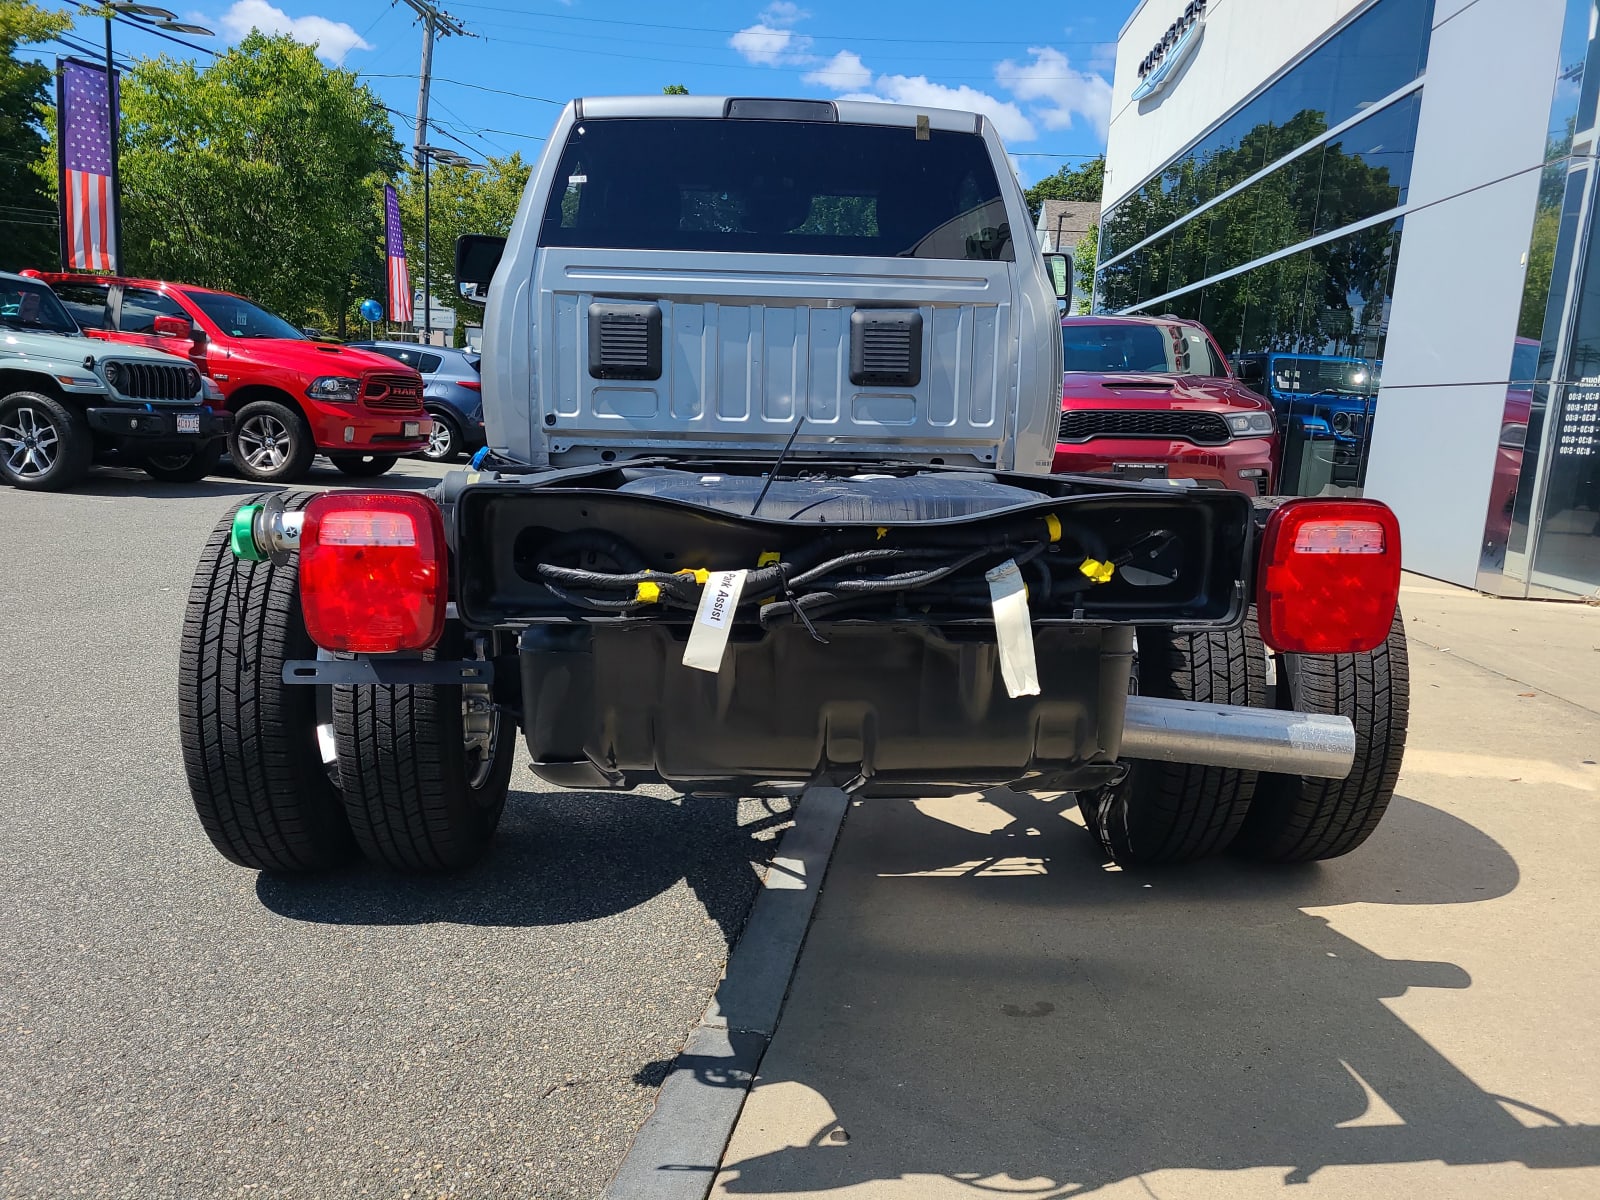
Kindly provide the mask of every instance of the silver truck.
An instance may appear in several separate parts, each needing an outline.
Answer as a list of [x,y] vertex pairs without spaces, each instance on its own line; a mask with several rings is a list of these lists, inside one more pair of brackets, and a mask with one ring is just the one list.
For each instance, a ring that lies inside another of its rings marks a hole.
[[98,461],[140,467],[157,480],[193,483],[215,469],[223,451],[232,416],[221,409],[221,393],[185,359],[147,348],[89,340],[44,281],[0,271],[0,480],[22,489],[50,491],[72,487]]
[[979,114],[838,101],[653,96],[575,100],[560,116],[506,238],[465,237],[457,247],[457,284],[486,292],[482,373],[488,447],[428,496],[345,493],[251,501],[217,526],[195,576],[180,662],[183,747],[197,813],[220,852],[247,867],[284,871],[327,868],[358,852],[410,871],[459,868],[483,854],[506,800],[517,732],[543,785],[595,791],[664,782],[687,794],[751,794],[826,782],[865,797],[1007,786],[1072,794],[1092,835],[1120,862],[1175,862],[1232,849],[1275,862],[1348,853],[1373,831],[1393,792],[1404,742],[1406,659],[1398,612],[1400,530],[1384,506],[1364,500],[1259,502],[1230,491],[1049,474],[1061,417],[1060,299],[1071,294],[1068,262],[1037,252],[1022,192],[993,126]]

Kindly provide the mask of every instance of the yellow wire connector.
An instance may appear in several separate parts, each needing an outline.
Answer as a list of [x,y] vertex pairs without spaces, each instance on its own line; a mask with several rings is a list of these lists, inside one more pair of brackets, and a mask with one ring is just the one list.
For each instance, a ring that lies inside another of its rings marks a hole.
[[1080,565],[1079,569],[1082,574],[1097,584],[1103,584],[1111,581],[1115,572],[1115,564],[1108,561],[1102,561],[1087,557]]
[[685,575],[692,576],[698,584],[705,585],[709,579],[709,570],[704,568],[697,569],[681,569],[673,573],[680,575]]
[[1056,514],[1047,514],[1044,519],[1049,541],[1054,544],[1061,540],[1062,532],[1061,522]]
[[758,559],[758,568],[775,564],[781,561],[781,554],[777,551],[766,551],[761,553]]
[[885,538],[889,532],[888,527],[877,527],[876,530],[877,540],[881,540]]
[[642,582],[637,584],[635,601],[646,603],[656,603],[660,602],[661,592],[660,585],[653,582]]

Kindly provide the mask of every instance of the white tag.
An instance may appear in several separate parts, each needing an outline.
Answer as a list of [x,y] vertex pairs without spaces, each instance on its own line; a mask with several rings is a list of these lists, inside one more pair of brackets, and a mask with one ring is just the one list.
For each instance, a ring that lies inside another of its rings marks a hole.
[[1013,559],[1008,560],[987,573],[1003,678],[1010,698],[1040,694],[1026,589],[1020,570]]
[[740,570],[712,573],[705,587],[688,640],[683,660],[684,666],[715,673],[719,670],[747,572]]

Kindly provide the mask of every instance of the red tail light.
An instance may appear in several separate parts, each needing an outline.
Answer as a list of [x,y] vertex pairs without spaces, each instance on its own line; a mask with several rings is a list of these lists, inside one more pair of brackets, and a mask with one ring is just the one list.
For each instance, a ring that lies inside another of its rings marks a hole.
[[1364,653],[1383,643],[1389,632],[1397,602],[1401,571],[1401,548],[1398,521],[1388,507],[1374,500],[1330,500],[1308,498],[1291,500],[1275,510],[1266,527],[1258,575],[1257,604],[1261,637],[1276,650],[1315,654]]
[[301,534],[299,583],[306,628],[313,641],[325,650],[364,653],[385,653],[425,649],[437,643],[443,631],[447,600],[446,549],[441,511],[433,502],[414,494],[326,493],[315,498],[306,506]]
[[476,391],[481,391],[481,381],[473,380],[457,380],[457,385],[463,388]]

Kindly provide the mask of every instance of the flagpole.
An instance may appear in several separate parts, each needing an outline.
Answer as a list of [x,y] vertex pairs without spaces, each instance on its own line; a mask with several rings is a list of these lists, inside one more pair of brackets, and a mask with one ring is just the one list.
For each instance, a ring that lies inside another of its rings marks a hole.
[[122,222],[120,198],[119,147],[120,139],[120,125],[115,83],[112,38],[112,10],[108,7],[105,11],[105,60],[108,124],[110,148],[110,204],[112,212],[113,238],[111,249],[111,267],[113,275],[121,275],[123,263]]

